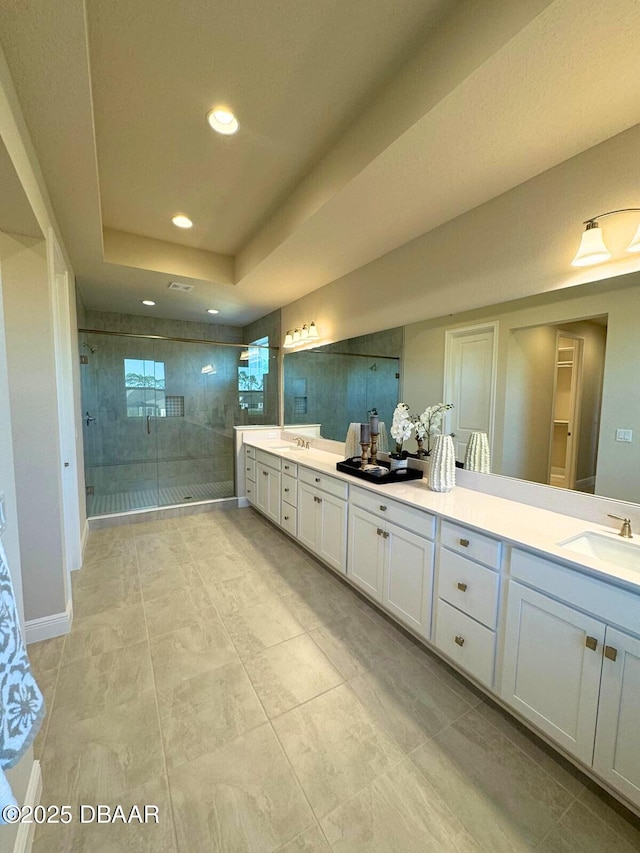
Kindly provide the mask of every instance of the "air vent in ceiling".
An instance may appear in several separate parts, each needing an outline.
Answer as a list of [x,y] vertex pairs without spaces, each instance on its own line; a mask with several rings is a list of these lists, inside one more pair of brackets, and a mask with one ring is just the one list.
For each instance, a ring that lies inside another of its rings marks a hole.
[[168,286],[168,288],[174,290],[182,292],[189,292],[194,289],[194,285],[187,284],[179,282],[173,281]]

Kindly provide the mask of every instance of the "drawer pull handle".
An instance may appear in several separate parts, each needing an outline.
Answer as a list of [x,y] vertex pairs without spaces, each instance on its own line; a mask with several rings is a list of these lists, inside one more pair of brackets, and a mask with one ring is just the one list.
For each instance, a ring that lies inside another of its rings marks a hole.
[[605,646],[604,652],[604,656],[612,661],[616,661],[617,657],[617,648],[610,646]]
[[289,488],[285,488],[284,491],[286,493],[288,493],[290,491]]
[[322,499],[320,497],[314,496],[314,502],[321,503],[322,501]]
[[321,482],[321,478],[316,477],[315,480],[316,483],[320,483]]
[[250,472],[251,470],[251,468],[249,467],[246,468],[247,472]]
[[289,516],[286,516],[285,514],[284,519],[285,521],[289,520]]
[[458,582],[457,585],[458,590],[463,591],[461,592],[466,592],[468,586],[467,584],[462,582]]
[[322,498],[318,497],[317,499],[318,503],[322,503]]
[[268,472],[266,471],[261,472],[263,473],[263,476],[268,476]]
[[383,532],[383,534],[382,534],[384,539],[388,539],[389,537],[389,532]]
[[460,538],[459,541],[459,545],[466,548],[470,544],[468,539]]
[[463,637],[459,635],[455,637],[455,643],[461,647],[463,646],[465,641]]
[[284,470],[289,470],[289,466],[287,465],[285,465],[284,468]]
[[379,536],[383,534],[383,530],[381,528],[377,528],[377,535],[379,535]]
[[596,651],[598,643],[597,638],[591,636],[587,636],[585,642],[585,646],[591,650]]
[[383,512],[387,510],[387,506],[385,505],[380,505],[379,508],[379,510]]

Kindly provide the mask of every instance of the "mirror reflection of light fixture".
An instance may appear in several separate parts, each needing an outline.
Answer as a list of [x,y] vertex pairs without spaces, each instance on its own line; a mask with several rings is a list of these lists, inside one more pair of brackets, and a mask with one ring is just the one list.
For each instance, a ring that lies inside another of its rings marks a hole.
[[283,348],[290,348],[309,341],[317,341],[320,337],[314,321],[309,324],[305,324],[300,328],[291,329],[286,332],[283,344]]
[[[585,229],[583,233],[579,249],[571,263],[578,267],[596,264],[607,260],[612,256],[604,242],[600,228],[597,220],[610,215],[627,212],[640,212],[640,208],[628,208],[611,211],[601,214],[584,221]],[[626,251],[633,252],[640,252],[640,225]]]
[[216,369],[213,365],[209,364],[204,366],[203,366],[201,370],[201,373],[206,375],[209,374],[214,374],[216,373]]
[[248,361],[250,356],[249,350],[247,349],[246,349],[240,352],[239,359],[241,361]]

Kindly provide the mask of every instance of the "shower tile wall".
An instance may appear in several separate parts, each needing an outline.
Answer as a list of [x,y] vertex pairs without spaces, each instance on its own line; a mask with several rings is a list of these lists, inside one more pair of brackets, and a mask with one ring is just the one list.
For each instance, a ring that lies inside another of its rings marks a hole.
[[319,349],[284,354],[284,424],[320,423],[322,437],[344,442],[350,422],[364,422],[369,410],[376,407],[381,419],[390,428],[393,411],[398,401],[399,389],[400,356],[403,343],[403,330],[401,327],[328,345]]

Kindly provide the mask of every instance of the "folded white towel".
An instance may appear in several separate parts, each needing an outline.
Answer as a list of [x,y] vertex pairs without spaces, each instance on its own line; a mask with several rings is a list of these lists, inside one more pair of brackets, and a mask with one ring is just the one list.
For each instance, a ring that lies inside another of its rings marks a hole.
[[17,806],[17,802],[4,772],[0,767],[0,825],[4,825],[5,822],[2,818],[2,811],[8,806]]

